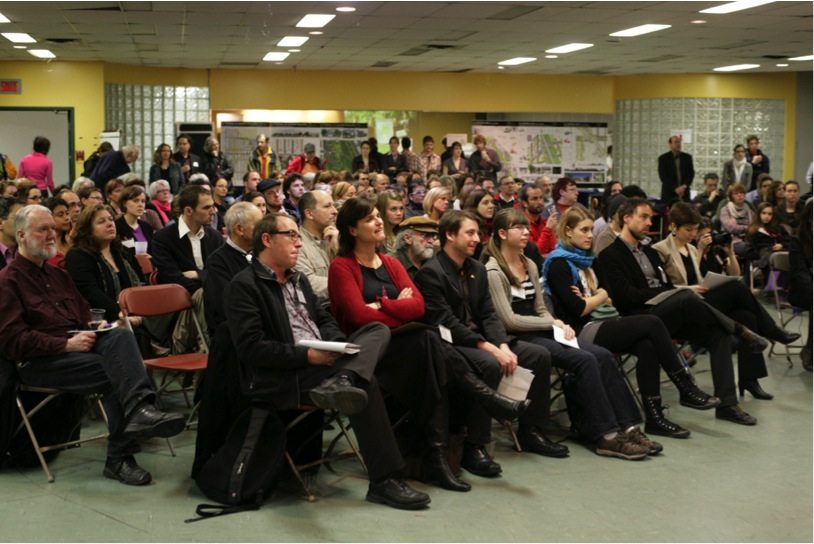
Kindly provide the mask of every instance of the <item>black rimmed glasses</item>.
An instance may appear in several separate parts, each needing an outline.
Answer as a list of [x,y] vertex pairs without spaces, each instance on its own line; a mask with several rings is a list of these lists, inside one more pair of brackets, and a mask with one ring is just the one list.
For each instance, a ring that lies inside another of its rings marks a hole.
[[302,240],[302,237],[297,230],[288,230],[286,231],[271,231],[267,234],[274,235],[282,235],[286,236],[293,242],[297,242]]

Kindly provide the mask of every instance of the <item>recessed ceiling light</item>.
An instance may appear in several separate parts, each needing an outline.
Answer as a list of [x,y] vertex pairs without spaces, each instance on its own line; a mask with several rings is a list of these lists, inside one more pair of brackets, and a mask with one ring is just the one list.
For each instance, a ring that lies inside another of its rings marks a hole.
[[355,7],[346,6],[336,7],[336,11],[348,13],[357,11]]
[[291,53],[285,52],[269,52],[263,57],[262,61],[284,61]]
[[321,28],[327,25],[330,21],[334,19],[336,15],[330,14],[307,14],[299,20],[295,26],[302,28]]
[[615,37],[632,37],[650,33],[666,29],[671,27],[671,25],[661,24],[645,24],[612,33],[608,35]]
[[13,48],[16,49],[27,49],[27,46],[23,45],[14,45]]
[[751,8],[774,2],[771,0],[739,0],[737,1],[731,2],[702,10],[698,13],[722,14],[726,14]]
[[787,67],[790,65],[787,63],[779,63],[775,65],[778,67]]
[[4,15],[0,13],[0,23],[10,23],[11,21]]
[[297,53],[302,51],[299,49],[288,49],[288,52],[293,53]]
[[515,58],[509,59],[499,62],[498,65],[503,66],[513,66],[527,63],[532,62],[538,59],[534,57],[517,57]]
[[33,37],[26,33],[2,33],[2,36],[8,40],[14,43],[36,43],[36,41]]
[[45,49],[32,49],[27,51],[32,55],[38,58],[47,59],[51,59],[56,58],[56,55],[49,50]]
[[588,48],[593,47],[594,44],[582,43],[572,43],[557,47],[550,49],[548,49],[544,52],[551,54],[564,54],[569,53]]
[[814,55],[805,55],[807,56],[803,56],[788,58],[788,60],[793,61],[809,61],[814,60]]
[[545,58],[548,59],[554,59],[558,58],[558,55],[545,55]]
[[704,24],[708,22],[706,20],[702,20],[698,19],[700,20],[693,20],[692,19],[691,24]]
[[733,65],[720,67],[712,69],[715,71],[722,72],[728,72],[744,70],[756,68],[761,66],[758,64],[739,64],[737,65]]
[[302,45],[310,39],[308,37],[294,36],[284,36],[277,44],[278,47],[298,47]]
[[324,33],[321,31],[310,31],[309,34],[312,35],[321,35]]
[[500,70],[504,70],[505,68],[504,66],[500,66],[499,64],[498,69]]

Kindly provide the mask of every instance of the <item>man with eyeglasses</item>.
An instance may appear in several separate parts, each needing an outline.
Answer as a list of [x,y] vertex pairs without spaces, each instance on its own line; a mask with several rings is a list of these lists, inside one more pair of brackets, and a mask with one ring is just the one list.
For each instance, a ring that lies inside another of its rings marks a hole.
[[507,175],[500,178],[498,190],[499,191],[498,196],[495,200],[496,212],[508,208],[519,207],[519,203],[515,196],[516,190],[516,186],[514,178],[509,175]]
[[438,222],[422,216],[415,216],[401,222],[398,227],[397,248],[393,256],[401,262],[411,279],[413,279],[423,264],[434,256],[440,245],[438,237]]
[[423,203],[426,192],[426,186],[422,183],[414,183],[409,185],[409,200],[405,208],[405,218],[409,218],[417,216],[423,216],[425,212],[423,208]]
[[[254,257],[250,267],[237,274],[227,289],[225,299],[230,302],[226,309],[230,332],[246,381],[258,400],[272,401],[277,410],[294,410],[307,403],[323,409],[336,410],[348,416],[354,430],[370,481],[366,500],[400,509],[424,509],[430,502],[429,496],[413,489],[398,476],[404,464],[394,437],[374,371],[389,342],[390,330],[381,323],[370,323],[346,338],[335,320],[322,305],[303,274],[294,270],[303,244],[297,226],[291,217],[270,213],[254,227]],[[302,341],[314,340],[351,342],[361,347],[357,354],[344,354],[298,345]]]

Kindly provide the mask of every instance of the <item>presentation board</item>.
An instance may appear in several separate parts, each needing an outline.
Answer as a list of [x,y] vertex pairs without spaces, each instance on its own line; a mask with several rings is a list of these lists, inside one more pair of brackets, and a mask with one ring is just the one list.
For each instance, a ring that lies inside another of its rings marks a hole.
[[73,108],[36,109],[16,108],[0,108],[0,153],[7,155],[18,168],[21,158],[33,151],[34,137],[41,136],[47,137],[51,144],[48,156],[53,163],[53,175],[55,186],[72,182],[74,178],[74,166],[72,137],[73,131]]
[[539,175],[548,174],[556,177],[571,176],[580,183],[601,183],[605,181],[607,147],[609,143],[607,123],[526,122],[522,121],[473,121],[472,128],[473,136],[480,134],[486,138],[488,147],[496,151],[503,165],[503,170],[516,177],[531,179]]
[[269,144],[280,160],[281,167],[284,171],[290,160],[302,152],[306,143],[314,144],[317,156],[327,163],[326,168],[333,170],[350,170],[353,158],[358,155],[361,142],[368,138],[368,125],[361,123],[326,124],[312,123],[295,123],[285,124],[234,122],[224,122],[221,126],[220,142],[222,150],[232,162],[234,169],[233,183],[238,186],[242,186],[242,180],[252,152],[255,148],[257,135],[263,133],[269,137]]

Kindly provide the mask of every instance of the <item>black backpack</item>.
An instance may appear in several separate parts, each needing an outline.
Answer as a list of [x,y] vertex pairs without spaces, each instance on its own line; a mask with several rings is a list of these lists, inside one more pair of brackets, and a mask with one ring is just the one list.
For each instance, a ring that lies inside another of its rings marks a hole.
[[284,461],[286,442],[285,426],[275,412],[267,407],[251,406],[243,411],[232,426],[224,444],[202,465],[195,477],[196,484],[206,496],[223,505],[201,504],[195,509],[198,517],[185,520],[187,523],[216,516],[258,509],[274,488]]

